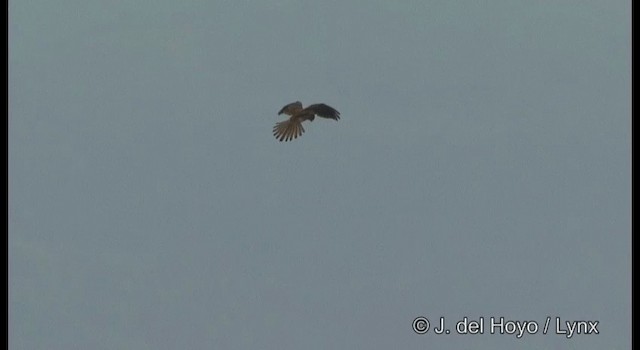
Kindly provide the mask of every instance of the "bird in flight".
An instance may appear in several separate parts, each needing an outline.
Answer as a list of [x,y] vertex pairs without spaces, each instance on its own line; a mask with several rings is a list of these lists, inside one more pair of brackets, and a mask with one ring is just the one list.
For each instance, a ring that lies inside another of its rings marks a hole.
[[290,116],[290,119],[277,123],[273,128],[273,135],[280,141],[289,141],[295,139],[303,134],[305,131],[301,123],[306,120],[313,121],[316,115],[323,118],[336,120],[340,119],[340,113],[333,108],[325,104],[313,104],[303,108],[301,101],[297,101],[284,106],[278,113],[278,115],[284,114]]

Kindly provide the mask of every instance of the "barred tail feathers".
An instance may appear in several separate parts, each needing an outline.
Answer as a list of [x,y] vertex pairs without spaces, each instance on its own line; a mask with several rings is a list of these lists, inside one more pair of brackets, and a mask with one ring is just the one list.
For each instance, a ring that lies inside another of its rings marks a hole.
[[289,118],[291,119],[276,123],[273,129],[273,135],[280,141],[289,141],[295,139],[303,134],[305,131],[302,125],[302,121],[298,118]]

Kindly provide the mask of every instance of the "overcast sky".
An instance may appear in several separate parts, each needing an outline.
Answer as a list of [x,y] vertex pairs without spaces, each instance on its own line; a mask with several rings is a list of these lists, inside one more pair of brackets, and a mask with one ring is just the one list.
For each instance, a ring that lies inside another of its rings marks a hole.
[[[630,1],[290,1],[10,0],[9,6],[9,348],[18,349],[630,349],[630,187]],[[298,100],[306,104],[325,102],[341,112],[342,119],[305,122],[306,133],[293,142],[279,143],[270,132],[283,105]],[[540,331],[523,336],[489,334],[489,316],[538,322]],[[597,321],[599,334],[555,335],[555,319]],[[445,318],[450,335],[414,334],[411,322],[420,315],[430,319],[434,328],[440,316]],[[454,323],[466,316],[475,320],[485,316],[485,335],[457,335]],[[548,335],[541,334],[547,316],[552,317]]]

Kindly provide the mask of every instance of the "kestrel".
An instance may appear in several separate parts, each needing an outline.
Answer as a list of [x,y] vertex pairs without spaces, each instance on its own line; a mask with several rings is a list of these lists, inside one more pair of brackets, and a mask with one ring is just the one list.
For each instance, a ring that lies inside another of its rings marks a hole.
[[316,115],[323,118],[336,120],[340,119],[340,113],[333,108],[325,104],[312,104],[305,108],[302,107],[302,103],[299,101],[298,101],[285,105],[278,113],[278,115],[285,114],[290,116],[290,119],[277,123],[273,128],[273,135],[280,141],[289,141],[295,139],[303,134],[305,131],[301,123],[306,120],[313,121]]

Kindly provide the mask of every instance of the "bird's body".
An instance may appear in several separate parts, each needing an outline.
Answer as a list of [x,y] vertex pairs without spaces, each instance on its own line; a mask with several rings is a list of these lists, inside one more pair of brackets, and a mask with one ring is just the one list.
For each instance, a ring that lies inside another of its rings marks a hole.
[[333,108],[325,104],[313,104],[303,108],[301,101],[297,101],[284,106],[278,113],[278,115],[284,114],[290,116],[289,119],[278,123],[274,126],[273,131],[274,136],[280,141],[290,141],[302,135],[305,131],[301,123],[306,120],[313,121],[316,115],[323,118],[336,120],[340,119],[340,113]]

